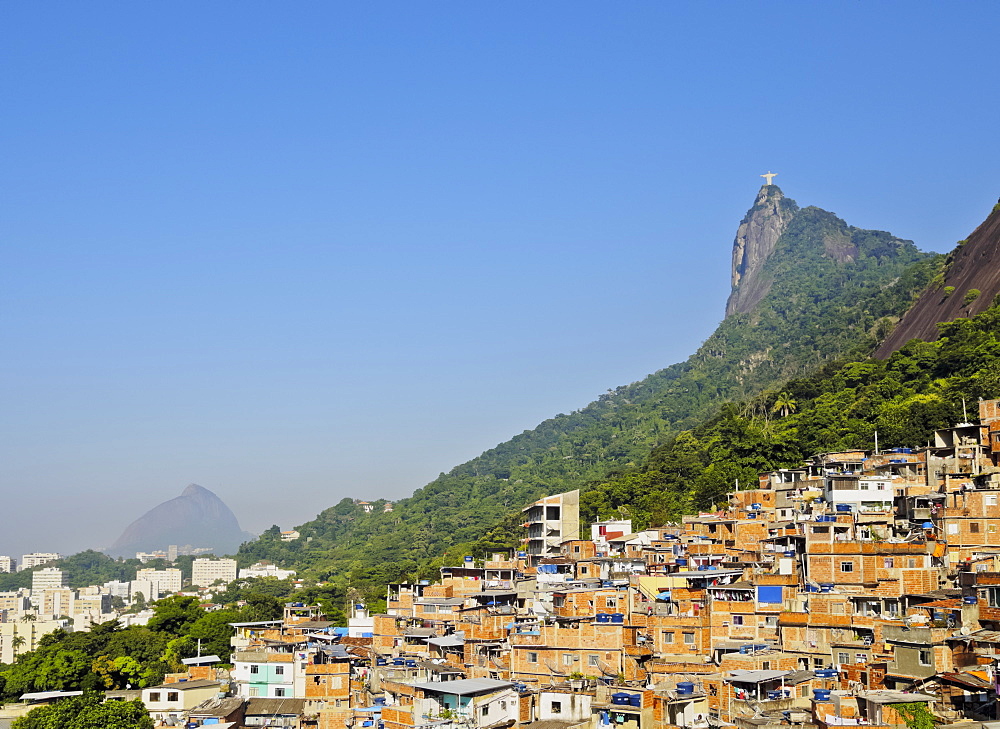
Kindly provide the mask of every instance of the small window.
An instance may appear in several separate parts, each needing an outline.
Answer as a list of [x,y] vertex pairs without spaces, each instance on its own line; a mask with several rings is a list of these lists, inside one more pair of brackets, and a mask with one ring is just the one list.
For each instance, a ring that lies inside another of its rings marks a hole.
[[253,698],[255,697],[259,697],[259,688],[257,687],[250,687],[248,691],[248,693],[249,697]]
[[167,692],[167,702],[175,702],[179,700],[179,692]]
[[733,621],[733,625],[737,625],[742,626],[744,623],[744,615],[733,615],[732,617]]
[[489,705],[487,704],[481,707],[481,716],[483,717],[487,717],[489,713]]
[[581,574],[584,575],[588,574],[588,567],[585,565],[581,565],[580,570]]
[[997,495],[986,495],[984,498],[984,506],[998,506],[998,499]]
[[813,661],[814,668],[823,668],[824,666],[824,660],[821,658],[814,658]]
[[527,652],[527,663],[538,663],[538,652]]
[[831,603],[831,613],[837,615],[844,615],[844,603]]
[[683,639],[685,644],[692,645],[695,643],[695,634],[691,632],[684,632],[683,635]]
[[919,561],[915,558],[910,558],[908,561],[908,568],[912,569],[917,567],[918,566],[917,561]]
[[979,533],[980,531],[980,524],[977,522],[970,522],[970,533]]
[[771,662],[769,661],[762,661],[762,670],[770,670],[771,668]]
[[816,526],[818,527],[812,527],[812,533],[817,534],[829,534],[829,527],[824,526],[822,527]]
[[850,658],[849,653],[845,652],[837,652],[837,662],[841,664],[847,664],[850,662]]
[[883,561],[884,561],[884,568],[889,569],[894,568],[894,561],[892,557],[885,557]]
[[260,667],[257,665],[251,665],[250,668],[250,673],[253,674],[257,674],[261,671],[259,671]]
[[765,616],[765,625],[768,627],[778,627],[778,616]]
[[276,687],[274,690],[274,696],[278,698],[285,697],[286,695],[286,689],[281,687]]
[[663,630],[662,635],[663,643],[670,644],[674,642],[674,632],[664,631]]
[[867,663],[868,658],[867,654],[861,653],[855,654],[855,662],[858,664],[863,664]]
[[573,548],[574,553],[578,553],[581,551],[581,547],[579,545],[575,545]]
[[283,675],[284,673],[284,666],[276,666],[274,670],[276,675]]
[[954,535],[958,534],[958,524],[953,522],[947,524],[946,532],[950,535]]
[[563,656],[563,664],[570,667],[574,662],[574,654],[564,653]]
[[160,692],[151,692],[149,695],[150,702],[158,702],[161,700],[161,696]]
[[599,656],[592,654],[588,656],[588,666],[595,667],[599,667]]
[[919,649],[919,659],[920,665],[927,666],[932,666],[932,655],[930,649]]
[[555,714],[559,714],[562,710],[561,701],[551,701],[551,713]]
[[852,573],[854,570],[854,566],[853,562],[840,562],[840,571],[843,573]]

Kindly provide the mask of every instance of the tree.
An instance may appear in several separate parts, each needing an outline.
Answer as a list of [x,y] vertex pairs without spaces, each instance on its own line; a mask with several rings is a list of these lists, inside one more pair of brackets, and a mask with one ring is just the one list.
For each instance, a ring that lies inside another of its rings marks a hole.
[[11,645],[15,656],[17,655],[18,649],[24,646],[27,640],[22,636],[16,634],[11,641]]
[[154,724],[145,707],[140,700],[125,701],[115,700],[103,702],[103,696],[98,693],[88,693],[83,696],[64,699],[52,704],[36,708],[13,722],[12,729],[152,729]]
[[198,599],[191,596],[172,596],[159,601],[154,605],[154,615],[148,622],[149,629],[158,632],[164,632],[179,636],[185,634],[189,629],[205,612],[198,606]]
[[785,417],[797,411],[797,403],[789,393],[782,391],[776,398],[771,410],[772,413],[780,413],[781,417]]

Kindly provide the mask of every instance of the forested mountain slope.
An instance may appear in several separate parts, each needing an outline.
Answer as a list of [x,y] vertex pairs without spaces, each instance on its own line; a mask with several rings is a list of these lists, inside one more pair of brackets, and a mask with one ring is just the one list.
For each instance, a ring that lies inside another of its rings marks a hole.
[[774,185],[762,187],[753,206],[741,223],[734,248],[734,297],[741,302],[691,358],[632,384],[608,392],[580,410],[553,418],[439,477],[385,513],[380,506],[368,514],[347,499],[298,528],[304,539],[286,543],[269,534],[240,548],[243,563],[265,558],[330,575],[348,569],[383,584],[414,573],[420,564],[455,543],[471,541],[538,496],[600,482],[614,472],[642,468],[651,450],[713,415],[725,401],[741,400],[852,352],[866,356],[937,271],[938,258],[919,252],[912,243],[883,232],[853,228],[830,212],[813,207],[801,209]]

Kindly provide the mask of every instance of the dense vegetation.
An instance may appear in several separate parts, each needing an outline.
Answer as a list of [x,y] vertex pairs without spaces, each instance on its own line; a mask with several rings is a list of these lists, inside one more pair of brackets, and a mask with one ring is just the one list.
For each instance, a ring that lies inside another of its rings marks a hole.
[[[752,312],[728,317],[692,357],[635,383],[610,391],[583,409],[567,415],[559,415],[439,477],[385,513],[379,501],[369,514],[346,498],[300,528],[303,539],[283,543],[273,531],[242,547],[238,556],[243,565],[265,558],[325,580],[335,575],[362,589],[428,573],[450,546],[473,543],[480,549],[511,544],[516,509],[543,495],[608,481],[609,476],[619,472],[640,480],[651,478],[646,465],[651,451],[677,441],[678,434],[717,414],[724,403],[749,398],[839,358],[865,356],[933,277],[942,258],[922,254],[910,243],[883,232],[854,229],[831,213],[812,207],[797,211],[764,269],[774,282],[768,294]],[[660,518],[706,500],[711,489],[699,486],[694,501],[673,501],[661,510]]]
[[736,483],[754,484],[759,471],[800,465],[809,455],[830,451],[873,448],[876,430],[883,445],[919,447],[926,444],[934,430],[949,427],[963,420],[963,399],[971,404],[973,417],[977,400],[1000,398],[1000,306],[995,305],[977,317],[940,325],[941,339],[930,343],[913,340],[886,360],[862,359],[829,366],[811,375],[787,382],[781,391],[768,391],[744,403],[726,405],[716,417],[652,451],[646,463],[593,486],[581,496],[582,518],[593,520],[627,511],[639,527],[661,523],[693,510],[713,508]]
[[12,665],[0,667],[0,700],[15,698],[26,692],[57,690],[103,691],[111,689],[140,688],[159,684],[167,672],[182,670],[181,658],[197,655],[199,644],[203,655],[217,654],[225,663],[229,660],[233,630],[229,623],[280,618],[283,611],[281,602],[273,596],[260,593],[245,595],[244,606],[208,612],[200,607],[198,598],[185,596],[170,597],[156,603],[153,616],[147,626],[121,627],[116,620],[91,626],[89,631],[56,631],[42,637],[36,650],[20,654]]

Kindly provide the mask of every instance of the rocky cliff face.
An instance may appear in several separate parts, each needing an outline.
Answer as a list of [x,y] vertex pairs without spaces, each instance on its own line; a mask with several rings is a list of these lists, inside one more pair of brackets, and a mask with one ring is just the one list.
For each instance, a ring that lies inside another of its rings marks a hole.
[[[982,224],[948,256],[943,276],[929,286],[902,318],[874,355],[884,359],[913,338],[929,341],[937,339],[939,332],[935,324],[975,315],[988,308],[1000,291],[1000,209],[995,209]],[[980,292],[972,298],[976,291]]]
[[773,281],[763,270],[764,265],[774,251],[777,242],[798,208],[794,201],[787,199],[777,185],[763,185],[760,190],[754,205],[741,222],[734,242],[732,264],[732,291],[726,305],[726,315],[749,312],[767,294]]
[[236,517],[224,502],[211,491],[196,484],[189,484],[180,496],[160,504],[129,525],[111,548],[106,551],[113,556],[134,557],[136,551],[164,550],[170,545],[191,545],[197,547],[211,547],[217,555],[234,553],[242,542],[254,537],[242,531]]

